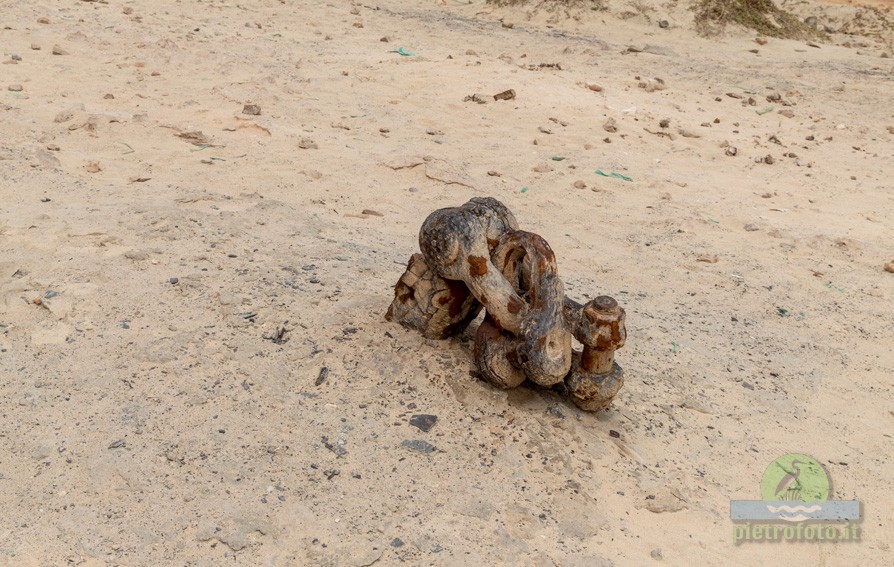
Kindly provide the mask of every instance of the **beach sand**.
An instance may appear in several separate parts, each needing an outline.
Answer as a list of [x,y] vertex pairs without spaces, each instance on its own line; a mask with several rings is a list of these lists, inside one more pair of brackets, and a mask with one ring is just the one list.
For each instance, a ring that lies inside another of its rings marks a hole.
[[[894,62],[890,34],[851,7],[802,3],[795,13],[864,35],[832,34],[826,43],[764,38],[735,27],[712,39],[696,35],[688,7],[646,0],[598,11],[537,9],[415,0],[317,3],[158,0],[150,3],[18,0],[0,11],[0,177],[0,565],[625,565],[882,564],[891,557],[894,408],[894,274],[883,269],[894,257]],[[616,356],[627,382],[609,410],[587,415],[554,393],[525,387],[501,392],[476,378],[469,332],[448,341],[430,341],[383,318],[426,216],[437,208],[462,204],[474,196],[494,196],[512,209],[522,228],[542,235],[554,249],[568,296],[579,301],[610,294],[627,310],[628,343]],[[834,499],[863,501],[860,543],[734,543],[729,500],[760,499],[759,480],[772,459],[793,451],[817,458],[832,479]],[[408,425],[414,413],[438,416],[428,433]],[[430,454],[409,450],[405,440],[432,444]],[[492,95],[509,89],[516,99],[494,102]]]

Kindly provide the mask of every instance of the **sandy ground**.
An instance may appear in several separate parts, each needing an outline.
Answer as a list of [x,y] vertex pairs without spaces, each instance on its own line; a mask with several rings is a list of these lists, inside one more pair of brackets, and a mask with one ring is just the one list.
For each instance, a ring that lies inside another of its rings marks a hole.
[[[0,565],[616,565],[881,564],[890,560],[894,520],[891,451],[894,428],[894,275],[882,269],[894,256],[894,59],[880,56],[891,46],[878,37],[842,36],[817,45],[773,39],[762,45],[740,30],[707,41],[693,34],[689,10],[672,3],[564,14],[464,4],[385,0],[373,4],[156,0],[150,3],[19,0],[0,11],[0,129]],[[578,300],[611,294],[627,309],[629,339],[618,357],[628,381],[610,410],[586,415],[549,391],[497,391],[473,377],[469,338],[432,342],[382,319],[424,217],[433,209],[462,203],[476,195],[493,195],[513,209],[522,227],[545,236],[556,253],[568,295]],[[758,499],[760,475],[773,459],[789,451],[811,454],[827,467],[837,498],[864,502],[861,543],[733,544],[729,499]],[[516,100],[478,104],[463,98],[512,88]],[[427,434],[407,424],[414,413],[436,414],[439,420]],[[405,440],[424,440],[437,448],[430,455],[409,451]],[[633,181],[597,176],[596,169],[621,173]],[[242,114],[244,104],[258,104],[260,115]],[[806,3],[802,10],[822,15],[827,8]],[[269,341],[285,325],[284,342]]]

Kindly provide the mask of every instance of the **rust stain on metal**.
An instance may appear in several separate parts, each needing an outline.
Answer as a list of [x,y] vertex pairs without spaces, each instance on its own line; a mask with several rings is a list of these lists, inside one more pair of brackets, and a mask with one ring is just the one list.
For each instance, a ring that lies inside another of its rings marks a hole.
[[475,277],[479,277],[487,274],[488,270],[487,265],[487,259],[481,256],[474,256],[470,255],[468,258],[469,270],[470,274]]

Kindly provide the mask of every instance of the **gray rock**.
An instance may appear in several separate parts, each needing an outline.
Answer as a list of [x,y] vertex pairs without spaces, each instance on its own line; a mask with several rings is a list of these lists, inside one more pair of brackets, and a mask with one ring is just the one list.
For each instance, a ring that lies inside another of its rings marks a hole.
[[427,453],[431,453],[435,451],[436,447],[425,441],[421,440],[405,440],[402,442],[402,446],[412,451],[416,452]]

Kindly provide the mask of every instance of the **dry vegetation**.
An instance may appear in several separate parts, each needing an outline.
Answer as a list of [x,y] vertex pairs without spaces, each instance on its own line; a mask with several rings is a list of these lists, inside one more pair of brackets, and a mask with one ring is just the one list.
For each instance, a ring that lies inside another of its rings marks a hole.
[[771,0],[700,0],[694,4],[696,30],[703,35],[712,35],[721,31],[729,24],[737,24],[771,37],[794,39],[807,39],[821,37],[821,33],[801,21],[794,15],[780,8]]

